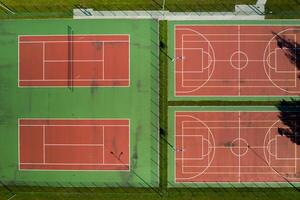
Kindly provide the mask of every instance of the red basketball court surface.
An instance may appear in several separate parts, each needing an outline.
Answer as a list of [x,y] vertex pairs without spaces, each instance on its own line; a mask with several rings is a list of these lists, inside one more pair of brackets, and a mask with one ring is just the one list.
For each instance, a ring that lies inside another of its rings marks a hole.
[[[254,95],[261,96],[281,96],[288,95],[292,96],[300,93],[300,85],[299,72],[295,63],[287,55],[293,54],[300,42],[300,27],[280,26],[218,26],[196,25],[177,25],[175,28],[175,67],[174,74],[175,80],[174,87],[176,96],[250,96]],[[284,45],[277,43],[279,38],[290,44],[289,49]]]
[[19,36],[19,86],[52,86],[56,87],[77,86],[129,86],[129,35],[74,35],[70,36],[66,35],[50,35],[48,36]]
[[70,119],[19,119],[19,168],[22,170],[129,170],[129,150],[130,146],[129,137],[129,120],[118,119],[116,120],[96,120],[92,119],[88,120]]
[[278,118],[278,112],[187,112],[181,111],[175,113],[175,141],[176,149],[174,152],[176,161],[175,174],[175,181],[178,182],[288,182],[286,180],[300,182],[300,147],[295,144],[286,137],[278,134],[278,127],[285,127]]

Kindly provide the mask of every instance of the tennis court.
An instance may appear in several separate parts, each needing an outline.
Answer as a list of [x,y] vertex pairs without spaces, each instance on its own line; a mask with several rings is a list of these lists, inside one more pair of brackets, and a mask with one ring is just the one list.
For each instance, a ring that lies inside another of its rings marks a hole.
[[172,81],[172,96],[177,97],[220,97],[224,96],[231,97],[264,97],[297,96],[300,92],[300,83],[297,58],[300,40],[300,30],[299,26],[295,25],[260,24],[256,25],[250,22],[234,25],[229,23],[228,25],[195,23],[187,24],[182,23],[174,24],[173,35],[174,50],[172,51],[174,56],[171,65],[172,69],[170,74]]
[[169,122],[172,127],[172,134],[174,145],[174,149],[172,149],[172,160],[173,183],[251,183],[280,182],[288,184],[288,182],[300,182],[300,146],[287,137],[278,133],[278,128],[287,128],[278,117],[279,113],[273,108],[268,108],[261,111],[255,111],[259,107],[252,108],[251,110],[243,108],[229,108],[220,107],[199,109],[190,107],[183,107],[179,108],[173,107],[169,114],[173,115]]
[[0,21],[2,36],[0,40],[1,53],[0,82],[1,115],[0,138],[1,147],[6,151],[0,151],[0,175],[2,183],[19,186],[78,187],[157,187],[159,182],[158,147],[158,80],[158,47],[151,41],[158,41],[158,22],[151,20],[90,20],[56,19],[30,20],[17,19]]
[[47,119],[19,119],[19,169],[22,170],[125,170],[129,171],[129,167],[130,148],[129,144],[130,128],[129,120],[108,120],[94,120]]
[[29,36],[19,35],[19,86],[43,86],[66,87],[70,85],[79,87],[82,86],[90,87],[101,86],[129,86],[130,81],[129,74],[130,59],[129,58],[129,35],[53,35],[37,36],[27,35]]

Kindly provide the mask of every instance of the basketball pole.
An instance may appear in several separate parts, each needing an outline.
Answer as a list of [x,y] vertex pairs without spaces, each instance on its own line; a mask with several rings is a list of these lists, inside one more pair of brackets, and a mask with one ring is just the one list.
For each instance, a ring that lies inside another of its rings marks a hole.
[[162,9],[165,10],[165,1],[167,0],[163,0],[163,2]]

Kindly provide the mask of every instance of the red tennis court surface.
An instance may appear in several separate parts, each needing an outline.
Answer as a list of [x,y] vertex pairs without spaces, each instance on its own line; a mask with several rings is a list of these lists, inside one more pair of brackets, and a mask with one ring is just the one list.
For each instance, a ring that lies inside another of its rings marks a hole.
[[75,35],[71,36],[65,35],[53,35],[49,36],[19,36],[19,86],[53,86],[57,87],[76,86],[128,86],[130,81],[129,72],[129,35]]
[[174,72],[175,82],[175,95],[180,96],[273,96],[296,95],[300,94],[300,79],[298,78],[299,72],[296,65],[297,56],[300,46],[300,27],[280,26],[209,26],[194,25],[184,26],[180,25],[175,27],[175,68]]
[[21,119],[19,122],[19,168],[22,170],[129,170],[129,137],[129,120],[96,120],[44,119]]
[[293,143],[287,137],[279,135],[277,131],[278,127],[284,127],[278,117],[278,112],[176,112],[175,117],[176,121],[175,140],[176,147],[175,156],[176,160],[175,179],[176,182],[286,182],[286,180],[300,182],[300,147]]

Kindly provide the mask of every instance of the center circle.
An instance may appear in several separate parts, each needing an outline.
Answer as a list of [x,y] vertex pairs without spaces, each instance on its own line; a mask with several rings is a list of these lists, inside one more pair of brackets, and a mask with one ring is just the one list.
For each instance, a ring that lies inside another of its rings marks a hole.
[[230,62],[233,68],[240,70],[246,67],[248,63],[248,58],[247,54],[242,51],[237,51],[233,53],[230,58]]
[[235,139],[231,142],[230,149],[233,154],[239,157],[240,157],[246,154],[248,150],[248,144],[246,140],[242,138],[237,138]]

